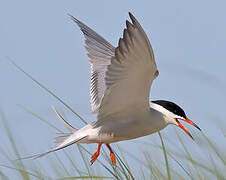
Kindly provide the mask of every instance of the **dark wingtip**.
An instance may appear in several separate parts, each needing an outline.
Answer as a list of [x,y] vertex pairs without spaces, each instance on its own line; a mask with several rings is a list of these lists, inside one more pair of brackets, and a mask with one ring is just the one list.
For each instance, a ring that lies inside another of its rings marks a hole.
[[73,22],[74,21],[81,29],[81,26],[85,25],[84,24],[72,15],[68,13],[67,14],[70,18]]
[[66,14],[72,19],[75,18],[69,13]]
[[[73,22],[75,22],[79,27],[82,31],[83,31],[83,28],[88,26],[86,26],[86,25],[72,15],[68,13],[67,14]],[[83,33],[84,33],[85,32],[83,32]]]
[[131,28],[134,28],[134,24],[133,24],[127,20],[126,21],[126,28],[128,29],[128,33],[130,33]]
[[73,16],[71,14],[67,13],[67,14],[71,19],[72,20],[77,23],[79,22],[78,19],[77,19]]
[[130,12],[128,12],[129,16],[131,19],[135,19],[134,15]]
[[127,28],[131,25],[133,25],[127,20],[126,19],[126,24]]
[[136,20],[137,21],[133,14],[130,12],[129,11],[129,16],[133,23],[134,24],[136,24]]

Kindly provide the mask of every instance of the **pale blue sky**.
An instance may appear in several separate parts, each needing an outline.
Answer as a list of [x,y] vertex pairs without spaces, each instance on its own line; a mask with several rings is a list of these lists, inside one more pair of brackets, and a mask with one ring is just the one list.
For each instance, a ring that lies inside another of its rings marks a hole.
[[[1,0],[0,11],[0,104],[22,149],[26,149],[26,153],[43,152],[53,145],[54,130],[21,109],[17,104],[21,104],[52,122],[59,128],[64,129],[62,124],[57,119],[50,106],[55,105],[63,112],[74,126],[81,127],[83,124],[61,104],[17,70],[5,57],[10,57],[26,71],[49,88],[89,121],[95,120],[95,116],[90,114],[89,95],[89,66],[87,57],[85,53],[83,37],[79,29],[70,19],[67,13],[71,14],[85,23],[116,46],[119,38],[122,34],[130,10],[140,22],[151,41],[154,51],[160,75],[153,85],[151,93],[151,100],[164,99],[174,101],[183,107],[189,117],[200,126],[209,137],[218,140],[218,144],[225,147],[220,141],[225,140],[219,127],[225,126],[226,88],[225,76],[226,56],[225,50],[226,34],[226,10],[226,1],[212,1],[204,0],[196,1],[192,0],[188,1],[175,0],[167,1],[128,1],[71,1],[46,1],[42,0],[36,1],[21,0],[17,1],[8,0],[8,1]],[[175,128],[168,127],[162,131],[164,136],[175,137]],[[193,143],[183,132],[179,131],[186,143],[191,144],[191,149],[196,149],[197,144]],[[136,145],[130,141],[119,143],[123,147],[130,147],[135,149]],[[187,125],[188,129],[199,139],[199,132]],[[142,138],[147,141],[158,140],[157,136]],[[3,134],[1,140],[3,147],[8,145]],[[0,123],[1,133],[3,127]],[[74,150],[75,156],[79,154]]]

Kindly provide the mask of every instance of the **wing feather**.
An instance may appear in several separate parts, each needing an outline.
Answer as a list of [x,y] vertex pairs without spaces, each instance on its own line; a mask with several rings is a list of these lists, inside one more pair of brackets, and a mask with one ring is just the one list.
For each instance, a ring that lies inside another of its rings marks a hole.
[[85,37],[85,45],[91,66],[91,82],[90,91],[92,112],[97,113],[99,118],[105,116],[126,110],[131,110],[142,108],[149,108],[149,93],[152,82],[159,74],[156,65],[152,48],[147,36],[139,23],[131,13],[129,13],[132,23],[127,20],[126,23],[126,27],[123,32],[123,38],[119,38],[118,47],[114,47],[102,37],[83,23],[72,16],[71,17],[74,22],[79,26]]
[[118,46],[115,50],[115,56],[111,58],[111,64],[107,67],[107,71],[105,73],[105,79],[106,89],[101,104],[99,108],[98,118],[99,120],[103,119],[107,116],[119,114],[123,112],[133,111],[145,108],[149,108],[149,98],[150,88],[153,81],[158,75],[158,71],[156,65],[152,48],[147,36],[141,26],[135,18],[131,13],[129,13],[132,23],[126,20],[126,28],[123,33],[123,38],[119,38]]
[[95,113],[97,112],[99,107],[106,88],[105,77],[105,73],[107,70],[107,66],[111,63],[111,59],[114,55],[115,49],[115,47],[114,47],[102,37],[90,28],[80,21],[72,16],[71,15],[72,20],[79,26],[84,35],[85,39],[85,46],[91,67],[91,77],[90,94],[91,98],[90,100],[91,104],[92,112]]

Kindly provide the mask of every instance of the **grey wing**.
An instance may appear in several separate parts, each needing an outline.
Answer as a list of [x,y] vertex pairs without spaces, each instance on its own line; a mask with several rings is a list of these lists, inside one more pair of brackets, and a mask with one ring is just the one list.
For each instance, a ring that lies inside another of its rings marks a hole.
[[91,67],[91,84],[90,88],[91,104],[92,111],[93,113],[97,113],[99,107],[103,96],[106,89],[105,78],[105,73],[107,70],[107,66],[111,63],[111,59],[114,55],[115,51],[115,47],[113,46],[102,37],[90,28],[80,21],[72,16],[71,15],[72,20],[77,23],[83,33],[85,37],[85,46]]
[[115,56],[112,58],[111,63],[107,68],[105,80],[107,88],[104,94],[99,110],[98,115],[98,119],[105,119],[104,117],[111,115],[111,114],[118,115],[121,113],[133,112],[140,109],[149,108],[149,98],[150,88],[153,81],[159,74],[157,68],[154,57],[153,51],[150,43],[144,31],[138,22],[130,12],[129,14],[132,21],[132,25],[129,21],[126,21],[126,29],[124,29],[123,38],[120,38],[118,46],[115,50]]

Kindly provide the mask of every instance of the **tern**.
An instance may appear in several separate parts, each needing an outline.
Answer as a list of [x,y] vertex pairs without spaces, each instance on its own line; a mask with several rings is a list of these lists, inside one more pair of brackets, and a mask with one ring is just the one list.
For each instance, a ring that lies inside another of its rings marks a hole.
[[97,114],[97,119],[91,123],[86,125],[80,129],[75,129],[54,109],[59,119],[63,121],[64,125],[71,130],[71,133],[59,134],[56,138],[56,146],[49,151],[35,156],[40,157],[61,149],[76,143],[98,143],[98,148],[91,158],[92,165],[99,156],[102,144],[105,144],[110,151],[110,160],[115,166],[116,162],[116,157],[109,143],[133,139],[151,134],[161,130],[170,124],[176,125],[182,129],[193,139],[191,135],[187,130],[180,122],[180,120],[190,124],[201,130],[195,123],[188,119],[183,109],[175,103],[164,100],[149,101],[149,96],[152,83],[159,74],[156,64],[152,47],[148,38],[143,29],[135,17],[130,13],[128,13],[132,22],[126,21],[126,27],[123,32],[123,38],[120,38],[116,48],[93,30],[77,19],[70,15],[71,19],[78,25],[85,37],[85,46],[91,67],[91,86],[90,91],[92,112]]

